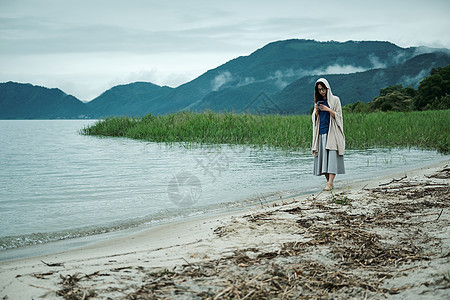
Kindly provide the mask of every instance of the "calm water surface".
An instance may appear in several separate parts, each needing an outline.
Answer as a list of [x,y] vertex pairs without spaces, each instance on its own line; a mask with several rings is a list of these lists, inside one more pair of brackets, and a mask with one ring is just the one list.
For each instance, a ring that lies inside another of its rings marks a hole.
[[[122,232],[131,229],[245,206],[252,202],[259,203],[287,195],[308,193],[320,191],[324,182],[311,174],[313,161],[309,151],[293,151],[263,150],[240,146],[191,147],[183,144],[167,145],[116,138],[102,138],[79,135],[78,130],[96,121],[86,120],[12,121],[0,120],[0,260],[41,253],[35,245],[62,240],[98,239],[100,234],[111,232]],[[435,152],[403,149],[370,149],[358,151],[346,151],[346,175],[337,176],[336,186],[343,185],[348,181],[365,179],[395,171],[414,168],[449,158]],[[25,248],[29,249],[21,254],[19,250]],[[73,242],[68,248],[78,244]]]

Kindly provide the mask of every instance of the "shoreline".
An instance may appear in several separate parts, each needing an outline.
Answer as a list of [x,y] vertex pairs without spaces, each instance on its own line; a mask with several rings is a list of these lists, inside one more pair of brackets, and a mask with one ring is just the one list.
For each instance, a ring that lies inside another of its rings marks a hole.
[[[236,213],[240,211],[244,211],[250,207],[257,207],[263,202],[265,204],[275,202],[281,199],[287,200],[293,197],[300,197],[320,191],[320,179],[314,179],[317,183],[312,187],[306,188],[288,189],[273,191],[268,191],[264,194],[259,193],[255,193],[247,198],[238,199],[230,202],[220,203],[214,207],[204,209],[204,207],[196,208],[186,214],[178,214],[170,216],[144,224],[116,230],[116,229],[103,233],[74,237],[65,238],[42,243],[36,243],[8,249],[0,251],[0,263],[8,261],[64,252],[79,249],[101,241],[118,238],[135,234],[153,227],[157,227],[166,224],[188,221],[192,219],[201,218],[208,218],[223,214]],[[377,172],[371,171],[370,174],[376,178],[380,178],[384,176],[390,176],[393,171],[403,173],[412,169],[414,165],[406,164],[408,165],[391,168],[389,164],[384,170],[382,165]],[[339,186],[348,186],[371,180],[362,174],[363,178],[346,178],[346,175],[340,176],[335,182]],[[437,164],[447,159],[443,159],[448,156],[442,155],[429,161],[419,162],[414,166],[417,168]],[[376,161],[371,163],[377,165]]]
[[[435,179],[428,177],[448,167],[450,160],[444,160],[439,163],[413,170],[392,174],[339,187],[332,194],[324,192],[292,197],[273,202],[265,206],[249,210],[235,211],[155,226],[133,234],[97,242],[78,249],[35,257],[0,261],[0,298],[5,299],[27,299],[43,296],[47,299],[60,299],[69,292],[74,295],[81,291],[79,299],[120,298],[141,293],[145,284],[154,284],[154,280],[167,281],[172,277],[185,280],[165,285],[156,285],[151,292],[155,297],[172,297],[177,285],[187,285],[195,294],[184,291],[186,297],[213,298],[221,294],[225,298],[230,297],[235,288],[223,284],[231,271],[233,279],[242,276],[249,278],[242,288],[248,287],[249,298],[260,294],[253,285],[260,270],[279,259],[293,266],[303,264],[294,260],[300,257],[332,269],[340,264],[333,251],[342,242],[329,237],[351,236],[355,232],[383,243],[391,242],[386,236],[393,232],[403,236],[405,229],[396,227],[395,223],[386,226],[375,223],[360,232],[353,225],[353,217],[365,215],[365,219],[357,219],[363,225],[369,217],[375,218],[377,210],[389,213],[383,206],[402,205],[404,191],[394,185],[406,182],[421,183],[430,180],[448,190],[449,178]],[[377,297],[382,294],[399,295],[426,291],[432,297],[443,295],[450,286],[445,280],[445,272],[450,272],[450,239],[449,204],[447,200],[429,206],[430,211],[419,215],[425,208],[405,213],[405,220],[399,215],[390,216],[394,221],[404,223],[413,219],[415,223],[426,222],[432,226],[428,235],[432,235],[436,245],[425,240],[413,247],[429,246],[421,252],[398,258],[403,263],[395,266],[396,271],[412,268],[399,273],[414,281],[419,274],[425,278],[415,284],[405,284],[405,280],[397,279],[388,266],[382,266],[387,279],[380,280],[380,284],[349,285],[354,290],[336,286],[331,290],[336,297]],[[189,272],[203,270],[208,273],[212,262],[219,265],[225,263],[229,267],[214,275],[197,275],[207,282],[205,289],[198,287]],[[376,272],[374,268],[367,270],[363,266],[353,267],[362,279],[365,273]],[[324,220],[335,220],[341,231],[331,231]],[[315,288],[311,282],[313,288],[309,293],[318,297],[323,290]],[[439,251],[443,252],[434,259],[425,250]],[[408,248],[413,240],[402,239],[399,243]],[[442,270],[444,281],[437,281],[436,270]],[[321,227],[322,239],[316,235],[314,227]],[[394,197],[382,187],[394,187]],[[284,284],[281,279],[273,284],[284,288]],[[425,195],[427,202],[434,202],[433,196]],[[344,275],[351,279],[354,274],[349,271]],[[413,257],[422,257],[424,262],[416,261]],[[392,281],[392,287],[381,285]],[[303,245],[306,249],[298,250],[297,245]],[[367,266],[367,262],[359,260],[360,264]],[[286,251],[297,255],[282,254]],[[339,219],[345,214],[347,219]],[[345,220],[347,226],[341,226]],[[432,272],[426,273],[432,267]]]

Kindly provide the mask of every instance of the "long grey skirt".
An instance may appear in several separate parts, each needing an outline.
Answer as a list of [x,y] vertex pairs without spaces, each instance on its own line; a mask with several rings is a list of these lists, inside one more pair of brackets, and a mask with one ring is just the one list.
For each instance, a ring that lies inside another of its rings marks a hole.
[[318,176],[323,175],[326,173],[337,174],[345,174],[344,159],[344,155],[338,155],[338,152],[335,150],[328,150],[324,147],[326,147],[327,138],[327,134],[319,134],[319,147],[318,156],[314,157],[314,167],[313,174]]

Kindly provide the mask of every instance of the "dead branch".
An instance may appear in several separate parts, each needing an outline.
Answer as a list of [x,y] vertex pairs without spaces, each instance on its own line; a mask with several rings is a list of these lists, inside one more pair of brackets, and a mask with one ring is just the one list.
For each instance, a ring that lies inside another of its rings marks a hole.
[[407,178],[407,175],[405,175],[405,176],[399,179],[393,179],[388,183],[379,184],[379,186],[384,186],[389,185],[393,183],[398,182],[402,180]]

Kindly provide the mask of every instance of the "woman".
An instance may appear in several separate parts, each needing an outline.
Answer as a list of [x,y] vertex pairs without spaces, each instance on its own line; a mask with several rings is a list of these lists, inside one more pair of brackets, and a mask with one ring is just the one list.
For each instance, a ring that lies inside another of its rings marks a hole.
[[336,174],[345,174],[344,164],[345,138],[343,130],[343,120],[340,99],[332,94],[330,86],[326,79],[321,78],[316,81],[315,88],[314,110],[312,115],[313,129],[312,152],[314,159],[314,167],[313,174],[319,176],[324,174],[327,181],[324,190],[331,191],[334,187],[333,182],[335,178]]

